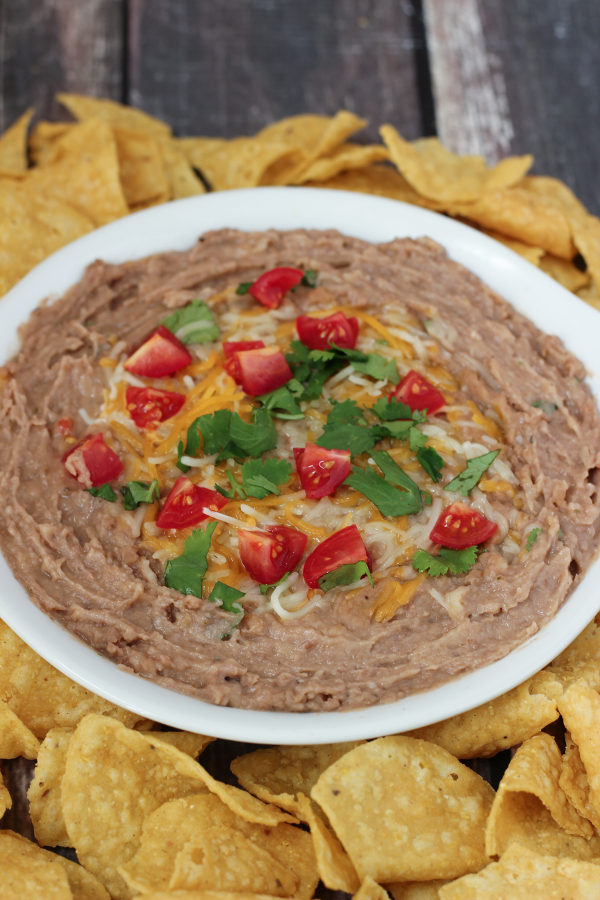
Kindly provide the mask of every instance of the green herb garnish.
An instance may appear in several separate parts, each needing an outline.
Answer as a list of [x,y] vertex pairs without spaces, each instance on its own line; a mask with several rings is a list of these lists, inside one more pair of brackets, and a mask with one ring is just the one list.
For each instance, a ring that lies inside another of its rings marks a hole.
[[198,417],[188,428],[185,446],[178,444],[178,457],[177,466],[184,472],[190,468],[181,461],[183,455],[196,457],[200,449],[202,437],[204,453],[208,455],[217,454],[217,462],[230,458],[241,459],[251,456],[257,458],[267,451],[275,448],[277,441],[277,432],[270,413],[262,407],[254,410],[251,423],[245,423],[237,413],[225,409]]
[[540,527],[534,527],[529,533],[527,538],[526,549],[527,553],[531,550],[535,543],[538,537],[542,530]]
[[302,384],[297,379],[293,378],[283,386],[267,394],[261,395],[256,398],[262,405],[264,409],[268,410],[273,417],[288,420],[298,420],[304,418],[304,414],[299,405],[297,398],[303,394],[304,389]]
[[468,572],[476,562],[478,551],[477,545],[459,550],[441,547],[439,555],[435,556],[422,549],[418,549],[413,556],[412,563],[413,568],[419,572],[426,572],[433,577],[437,577],[448,574],[456,575]]
[[211,602],[215,603],[226,611],[238,614],[243,612],[242,606],[237,602],[241,597],[245,596],[244,592],[238,590],[220,581],[217,581],[207,599]]
[[204,343],[217,340],[219,336],[219,329],[213,313],[205,302],[195,298],[188,304],[174,312],[163,321],[163,325],[167,327],[180,340],[185,344],[194,343]]
[[116,502],[117,498],[117,494],[108,482],[98,486],[86,489],[92,496],[101,498],[109,502]]
[[311,269],[306,269],[304,273],[300,283],[304,286],[311,288],[316,287],[318,275],[318,271]]
[[183,554],[168,561],[165,568],[164,579],[166,586],[174,589],[184,594],[202,598],[202,582],[208,566],[207,557],[213,533],[218,522],[209,522],[204,530],[200,529],[195,529],[185,541]]
[[265,595],[272,590],[278,586],[286,581],[291,573],[288,571],[277,581],[273,583],[269,584],[260,584],[260,592]]
[[419,463],[433,481],[437,483],[441,480],[441,472],[444,466],[444,460],[434,448],[429,446],[425,446],[417,450],[416,456]]
[[236,295],[244,295],[248,293],[254,282],[247,282],[243,283],[239,283],[235,291]]
[[226,475],[232,488],[232,493],[226,492],[223,488],[215,486],[219,492],[230,499],[237,495],[243,499],[249,496],[254,498],[261,499],[270,494],[280,495],[279,486],[288,482],[292,472],[292,466],[285,460],[273,458],[260,459],[252,459],[242,464],[240,471],[242,479],[241,485],[236,479],[231,469],[226,469]]
[[474,487],[476,486],[484,472],[489,468],[500,452],[500,449],[489,452],[480,456],[469,459],[464,470],[462,471],[445,486],[445,490],[458,492],[463,496],[467,496]]
[[142,503],[150,504],[160,499],[160,493],[158,481],[155,478],[150,484],[142,481],[130,481],[120,488],[124,510],[134,510]]
[[326,592],[335,587],[352,584],[366,575],[371,585],[374,586],[374,582],[366,561],[360,561],[353,564],[345,564],[332,571],[322,576],[318,579],[319,586],[322,591]]
[[371,469],[362,469],[355,467],[352,472],[343,483],[356,489],[374,503],[382,514],[386,516],[397,516],[418,513],[422,508],[422,499],[419,487],[394,461],[386,451],[372,453],[373,459],[383,473],[384,477],[379,476]]

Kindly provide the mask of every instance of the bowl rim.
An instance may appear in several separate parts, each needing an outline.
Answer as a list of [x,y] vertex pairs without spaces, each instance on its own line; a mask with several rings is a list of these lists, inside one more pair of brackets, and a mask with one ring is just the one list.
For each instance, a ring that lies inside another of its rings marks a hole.
[[[0,305],[0,361],[6,361],[17,348],[16,328],[41,301],[55,299],[79,280],[86,265],[98,258],[118,263],[167,250],[186,249],[204,232],[225,226],[253,232],[270,228],[331,228],[375,243],[399,237],[431,237],[444,247],[450,257],[465,266],[548,333],[558,334],[568,348],[581,359],[589,372],[588,382],[597,400],[600,396],[600,377],[596,365],[600,319],[597,312],[511,250],[481,232],[432,211],[383,197],[317,188],[264,187],[218,192],[175,201],[121,218],[66,245],[39,264],[5,295]],[[172,727],[250,743],[285,744],[317,744],[370,738],[425,726],[476,707],[515,687],[556,657],[583,630],[600,609],[600,592],[594,590],[594,582],[600,579],[600,558],[596,560],[551,621],[504,658],[436,687],[393,702],[360,709],[329,712],[280,712],[217,706],[167,688],[124,670],[98,653],[35,606],[0,553],[0,618],[42,657],[74,681],[115,704]]]

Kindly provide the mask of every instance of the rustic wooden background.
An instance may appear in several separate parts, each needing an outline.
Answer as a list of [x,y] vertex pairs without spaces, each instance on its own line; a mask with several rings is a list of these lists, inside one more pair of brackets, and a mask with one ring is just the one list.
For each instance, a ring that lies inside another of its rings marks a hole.
[[[370,119],[365,139],[376,139],[379,124],[392,122],[406,138],[436,134],[455,151],[484,153],[491,162],[508,153],[534,153],[536,172],[563,178],[594,213],[600,214],[599,148],[600,144],[600,0],[0,0],[0,132],[31,104],[41,117],[64,117],[53,96],[60,90],[105,96],[138,106],[170,123],[177,135],[249,135],[276,118],[308,111],[329,114],[343,107]],[[17,760],[1,766],[15,803],[1,824],[30,835],[25,793],[33,764]],[[206,752],[212,769],[222,773],[239,747],[220,744]],[[472,766],[494,782],[506,764],[507,753],[493,761],[475,761]]]

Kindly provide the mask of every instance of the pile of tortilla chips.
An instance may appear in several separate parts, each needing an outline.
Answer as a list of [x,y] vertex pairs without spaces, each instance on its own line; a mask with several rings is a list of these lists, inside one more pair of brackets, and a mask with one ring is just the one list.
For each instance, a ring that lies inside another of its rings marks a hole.
[[[37,762],[27,796],[36,843],[10,830],[0,830],[0,896],[5,900],[28,898],[188,898],[192,900],[262,900],[275,897],[309,899],[326,888],[367,900],[498,898],[600,897],[600,616],[545,670],[489,704],[413,733],[348,744],[265,748],[237,757],[231,767],[240,787],[215,779],[197,759],[213,738],[163,729],[88,692],[52,668],[0,621],[0,761],[24,757]],[[483,229],[600,309],[600,226],[562,182],[528,174],[531,157],[509,158],[490,168],[481,157],[458,157],[432,138],[408,143],[388,124],[381,129],[383,144],[365,145],[349,140],[366,123],[347,111],[330,117],[307,115],[276,122],[254,136],[233,139],[175,138],[167,125],[138,110],[104,100],[66,94],[60,98],[76,122],[38,122],[31,130],[31,109],[0,138],[0,295],[42,259],[67,242],[131,211],[210,190],[266,185],[309,185],[373,193],[444,212]],[[510,747],[514,752],[496,791],[462,760],[490,757]],[[13,800],[0,775],[0,820]],[[47,848],[72,848],[69,858]]]

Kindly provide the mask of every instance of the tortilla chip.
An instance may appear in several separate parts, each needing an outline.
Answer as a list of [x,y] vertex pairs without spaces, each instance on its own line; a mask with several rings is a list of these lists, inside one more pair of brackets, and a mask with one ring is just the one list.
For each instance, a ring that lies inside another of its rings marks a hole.
[[0,136],[0,169],[4,173],[14,174],[18,175],[25,172],[28,164],[27,157],[27,134],[30,122],[34,112],[34,108],[29,108],[21,117]]
[[578,289],[576,292],[578,297],[597,309],[600,309],[600,285],[594,282],[583,288]]
[[578,749],[581,762],[585,770],[589,787],[589,793],[587,800],[594,822],[600,822],[600,735],[598,729],[598,724],[600,713],[600,694],[583,680],[579,680],[570,686],[559,702],[559,707],[565,726]]
[[386,884],[386,888],[394,900],[438,900],[439,896],[439,889],[444,885],[448,883],[447,880],[434,880],[427,882],[395,882],[390,884]]
[[493,167],[488,167],[483,157],[455,154],[443,146],[437,138],[423,138],[412,143],[405,141],[391,125],[385,125],[380,128],[380,133],[390,153],[390,157],[401,173],[418,193],[439,203],[446,204],[475,201],[482,197],[513,185],[520,181],[532,164],[533,158],[529,156],[506,158]]
[[10,759],[21,756],[30,759],[36,759],[40,744],[35,736],[3,700],[0,700],[0,759]]
[[380,145],[361,145],[351,142],[340,145],[325,156],[321,156],[311,162],[297,174],[287,183],[300,184],[309,181],[322,182],[348,170],[360,170],[367,166],[388,159],[387,149]]
[[544,254],[541,259],[539,264],[541,269],[557,281],[568,290],[574,292],[579,289],[586,286],[590,281],[590,277],[589,273],[578,268],[573,262],[556,257],[551,254]]
[[170,199],[170,188],[165,172],[161,152],[157,141],[151,136],[142,132],[132,131],[114,127],[113,131],[117,149],[119,169],[119,175],[125,198],[130,210],[135,211]]
[[344,849],[335,835],[329,829],[321,818],[316,812],[310,800],[304,794],[298,794],[298,803],[301,819],[309,824],[320,879],[326,887],[332,890],[338,890],[353,894],[359,887],[359,881],[356,871]]
[[91,119],[68,131],[56,140],[53,160],[45,167],[29,169],[25,183],[31,195],[44,196],[45,200],[52,197],[68,203],[98,226],[105,224],[127,214],[129,210],[123,192],[119,176],[119,164],[115,140],[110,126],[99,119]]
[[14,832],[3,830],[0,834],[0,879],[2,900],[71,900],[72,894],[65,869],[58,857],[43,850]]
[[[174,874],[176,857],[186,846],[191,851],[195,840],[208,830],[235,831],[249,841],[266,851],[295,876],[294,880],[299,886],[296,896],[304,900],[312,897],[318,878],[311,839],[307,833],[286,823],[269,829],[237,818],[233,812],[214,795],[205,792],[166,802],[147,817],[144,821],[139,849],[133,858],[119,869],[132,891],[166,891]],[[190,853],[186,850],[185,857],[188,874],[191,867],[188,863]]]
[[73,727],[89,712],[103,713],[131,725],[141,722],[140,716],[125,710],[88,691],[65,676],[40,657],[0,620],[0,696],[38,739],[43,740],[49,730],[57,726]]
[[515,688],[485,704],[441,722],[409,732],[411,736],[427,740],[439,745],[460,759],[492,756],[501,751],[523,742],[557,719],[559,715],[556,701],[549,698],[539,691],[540,677],[535,676]]
[[93,223],[69,204],[56,198],[31,194],[26,183],[0,179],[0,297],[22,278],[36,265],[49,255],[70,241],[92,230]]
[[311,746],[291,746],[275,747],[254,751],[234,759],[231,764],[231,770],[238,780],[242,787],[262,800],[279,806],[301,819],[301,806],[296,799],[299,793],[308,795],[322,773],[334,762],[350,750],[362,743],[361,741],[345,743]]
[[494,794],[490,785],[438,745],[406,736],[392,736],[363,744],[346,754],[323,773],[310,794],[326,814],[361,879],[369,875],[379,882],[454,877],[485,865],[484,827]]
[[572,220],[573,239],[577,249],[585,259],[589,275],[597,288],[600,288],[600,219],[584,212],[580,215],[575,215]]
[[190,732],[178,731],[147,732],[153,739],[157,739],[177,748],[184,753],[195,759],[199,756],[210,743],[214,742],[215,738]]
[[54,728],[49,731],[41,745],[33,777],[27,793],[30,813],[36,839],[41,846],[71,846],[63,816],[61,784],[65,769],[67,751],[73,732],[72,728]]
[[559,784],[570,802],[580,815],[588,819],[598,831],[600,824],[600,819],[597,815],[590,801],[590,788],[585,769],[577,746],[573,741],[568,731],[565,736],[565,750],[562,761],[562,768],[559,780]]
[[0,770],[0,821],[4,815],[6,811],[12,808],[12,799],[10,794],[8,790],[4,784],[2,776],[2,772]]
[[39,121],[31,132],[28,143],[30,156],[33,162],[36,166],[43,166],[48,164],[53,161],[55,154],[56,142],[69,131],[77,126],[73,123],[61,122]]
[[353,900],[389,900],[389,896],[386,890],[378,884],[371,878],[368,875],[363,881],[358,890],[354,895]]
[[486,850],[489,856],[501,855],[511,843],[516,842],[534,851],[581,859],[591,859],[600,855],[600,838],[595,836],[590,824],[572,807],[559,785],[561,766],[560,752],[550,735],[540,734],[526,742],[517,750],[500,783],[486,827]]
[[362,129],[368,124],[365,120],[345,110],[340,110],[332,117],[320,115],[306,114],[289,117],[277,121],[267,126],[256,134],[256,138],[262,141],[286,143],[289,147],[301,149],[313,159],[330,153],[357,131]]
[[199,170],[214,190],[221,190],[251,187],[268,184],[280,183],[277,178],[282,166],[291,169],[297,166],[303,159],[301,152],[281,142],[260,142],[250,136],[226,140],[200,137],[179,139],[178,143],[190,163]]
[[467,875],[439,889],[439,900],[497,900],[504,897],[513,900],[587,900],[600,897],[600,866],[590,863],[538,854],[525,847],[513,843],[499,861],[492,863],[476,875]]
[[169,199],[177,199],[205,193],[204,185],[194,172],[188,160],[174,139],[162,139],[158,143],[160,153],[168,185]]
[[545,671],[553,675],[565,689],[580,678],[585,679],[592,688],[600,689],[600,617],[598,615],[568,647],[547,666]]
[[56,98],[80,121],[86,121],[92,118],[101,119],[113,127],[142,132],[156,138],[171,136],[171,129],[168,125],[145,112],[140,109],[124,105],[109,99],[104,99],[75,94],[59,93]]
[[532,246],[516,239],[510,238],[497,232],[485,229],[480,229],[490,237],[512,250],[535,266],[539,266],[541,259],[545,256],[545,251],[540,247]]

